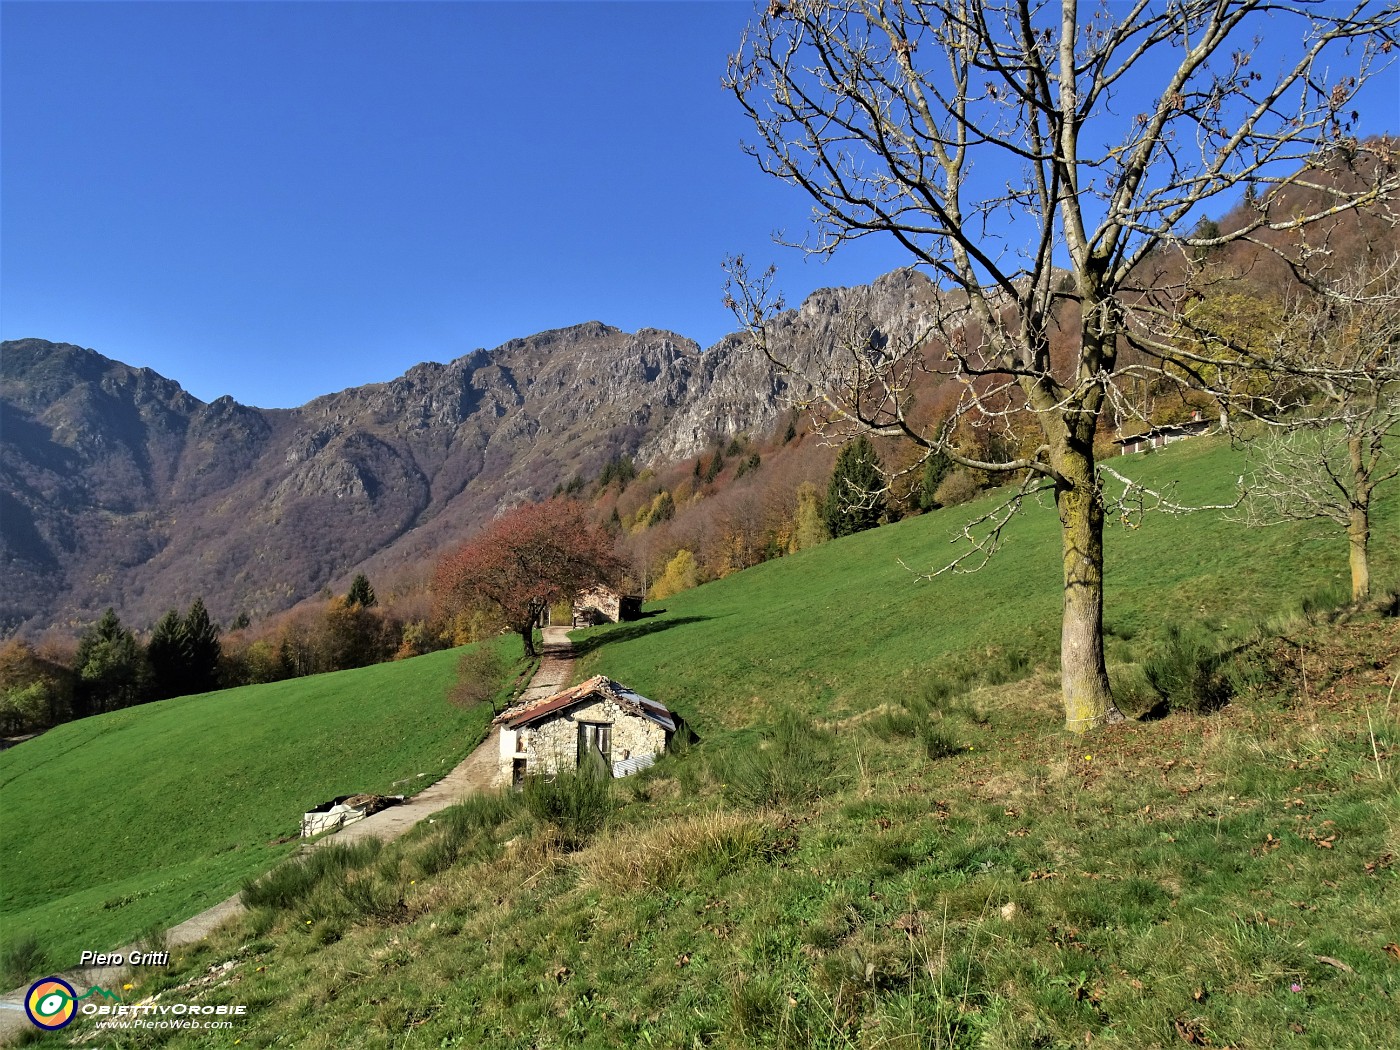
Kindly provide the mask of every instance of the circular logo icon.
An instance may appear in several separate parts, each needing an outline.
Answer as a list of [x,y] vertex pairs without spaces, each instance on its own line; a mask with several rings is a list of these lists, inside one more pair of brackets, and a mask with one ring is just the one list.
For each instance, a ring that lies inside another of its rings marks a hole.
[[67,982],[55,976],[36,981],[28,991],[25,1002],[26,1013],[33,1024],[42,1029],[53,1031],[67,1026],[74,1018],[76,1011],[76,992]]

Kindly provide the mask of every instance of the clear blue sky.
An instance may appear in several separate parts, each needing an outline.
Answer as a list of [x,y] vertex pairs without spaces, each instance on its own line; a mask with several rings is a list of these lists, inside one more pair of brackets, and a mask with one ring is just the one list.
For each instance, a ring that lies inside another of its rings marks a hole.
[[206,401],[224,394],[263,407],[290,406],[348,386],[391,379],[421,360],[444,360],[541,330],[596,319],[622,328],[667,327],[708,345],[735,326],[722,304],[721,259],[734,252],[781,263],[790,302],[821,286],[864,282],[906,261],[893,245],[872,240],[850,247],[832,264],[809,263],[770,244],[775,229],[800,237],[810,210],[804,195],[763,175],[737,145],[749,133],[738,105],[719,87],[725,64],[754,8],[748,3],[5,3],[0,6],[0,335],[74,342],[169,376]]

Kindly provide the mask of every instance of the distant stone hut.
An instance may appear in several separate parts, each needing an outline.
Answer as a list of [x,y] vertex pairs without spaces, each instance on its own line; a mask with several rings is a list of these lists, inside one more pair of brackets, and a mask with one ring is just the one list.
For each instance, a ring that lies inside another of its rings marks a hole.
[[595,754],[614,777],[627,776],[651,765],[666,750],[680,722],[666,707],[604,676],[597,676],[567,690],[509,707],[494,720],[500,728],[500,777],[518,785],[527,774],[551,774],[575,769]]
[[643,597],[638,595],[623,595],[611,588],[599,586],[581,592],[573,599],[573,623],[574,627],[589,626],[605,622],[620,623],[640,618]]
[[1184,423],[1159,426],[1138,434],[1116,439],[1123,455],[1160,447],[1191,437],[1207,433],[1213,425],[1211,421],[1202,418],[1200,412],[1194,412],[1192,419]]

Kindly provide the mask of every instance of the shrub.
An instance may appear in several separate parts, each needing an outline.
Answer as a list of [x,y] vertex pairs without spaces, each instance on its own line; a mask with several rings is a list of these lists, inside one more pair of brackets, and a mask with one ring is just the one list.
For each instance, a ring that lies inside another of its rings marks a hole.
[[731,755],[721,773],[727,794],[733,799],[747,804],[780,806],[810,802],[838,781],[834,737],[789,712],[780,719],[772,734],[757,747]]
[[444,811],[434,819],[436,831],[413,856],[413,860],[423,874],[434,874],[447,868],[464,855],[477,856],[494,844],[489,833],[520,810],[519,798],[512,793],[477,794]]
[[30,932],[17,936],[5,946],[0,955],[0,979],[5,982],[4,987],[9,988],[20,985],[48,968],[47,956],[36,936]]
[[1351,599],[1350,588],[1340,584],[1332,584],[1318,588],[1303,596],[1299,605],[1304,617],[1313,622],[1326,622],[1333,618],[1333,614],[1347,606]]
[[906,705],[898,709],[887,709],[869,721],[868,727],[878,737],[889,740],[902,738],[915,739],[920,733],[921,719],[914,715]]
[[338,911],[347,918],[393,919],[402,917],[406,910],[400,885],[383,881],[368,872],[347,873],[337,886],[340,907]]
[[934,760],[951,757],[961,750],[956,738],[950,733],[931,722],[924,722],[920,728],[920,738],[928,757]]
[[943,478],[934,492],[933,501],[940,507],[956,506],[970,501],[980,495],[981,483],[977,475],[965,469],[957,468]]
[[771,825],[756,816],[733,813],[708,813],[675,817],[659,823],[625,827],[600,839],[574,859],[588,883],[607,886],[624,893],[643,888],[669,890],[688,881],[702,885],[765,855],[765,836],[772,831]]
[[526,776],[522,796],[525,807],[535,818],[558,829],[565,848],[579,849],[604,826],[612,812],[611,777],[586,765],[582,770],[560,773],[552,778],[536,775]]
[[988,655],[988,659],[979,677],[986,685],[998,685],[1021,680],[1028,676],[1032,669],[1032,663],[1029,655],[1019,650],[1005,649],[995,649]]
[[973,736],[990,721],[986,711],[965,697],[972,684],[980,679],[995,685],[1022,677],[1030,665],[1030,658],[1019,651],[988,650],[980,668],[971,664],[950,667],[944,672],[924,678],[917,687],[899,698],[900,709],[884,711],[868,723],[870,730],[884,739],[917,739],[929,758],[935,760],[951,757],[964,751],[967,736]]
[[1138,664],[1128,664],[1109,668],[1115,700],[1120,709],[1131,717],[1154,717],[1160,713],[1158,706],[1161,702],[1161,697],[1147,679],[1142,666]]
[[378,856],[383,842],[372,837],[358,842],[345,844],[334,843],[314,849],[303,857],[281,865],[260,879],[250,879],[244,883],[241,896],[243,904],[250,909],[261,907],[283,910],[294,908],[304,903],[320,884],[330,879],[346,880],[351,872],[367,867]]
[[1224,659],[1209,634],[1199,625],[1184,627],[1168,625],[1165,643],[1142,667],[1148,682],[1171,709],[1203,713],[1218,709],[1228,702],[1231,694],[1230,682],[1222,670]]
[[652,600],[661,600],[698,585],[700,573],[698,564],[693,553],[682,547],[668,563],[662,576],[653,583],[649,596]]
[[441,812],[436,819],[458,834],[466,834],[478,831],[494,829],[519,812],[520,804],[518,796],[512,793],[498,792],[473,795],[463,801]]

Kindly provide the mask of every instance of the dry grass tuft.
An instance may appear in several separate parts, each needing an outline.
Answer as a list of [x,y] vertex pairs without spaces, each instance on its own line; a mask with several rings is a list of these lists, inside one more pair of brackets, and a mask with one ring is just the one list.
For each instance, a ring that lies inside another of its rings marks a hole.
[[762,852],[772,821],[762,816],[719,811],[666,821],[657,825],[625,827],[611,832],[571,858],[585,886],[604,886],[623,892],[643,888],[668,888],[677,884],[687,873],[703,871],[710,875],[738,867]]

